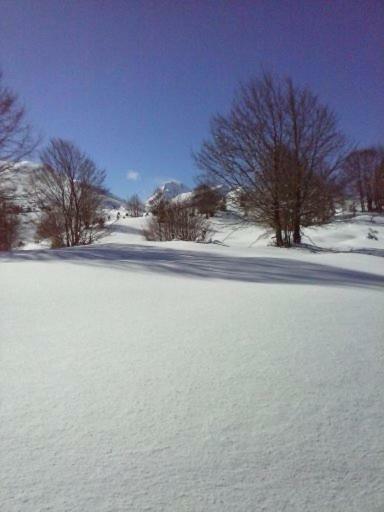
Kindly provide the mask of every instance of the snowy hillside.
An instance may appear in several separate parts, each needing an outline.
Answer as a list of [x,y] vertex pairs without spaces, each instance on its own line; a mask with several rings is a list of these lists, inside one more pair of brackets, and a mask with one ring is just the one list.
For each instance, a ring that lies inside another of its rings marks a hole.
[[[211,244],[179,242],[148,243],[140,234],[145,219],[121,219],[113,224],[110,236],[92,246],[58,250],[17,251],[0,256],[1,394],[0,453],[0,509],[5,512],[69,511],[80,512],[142,511],[245,512],[255,511],[380,512],[384,507],[383,396],[384,266],[380,251],[384,251],[384,225],[376,218],[377,240],[368,239],[369,219],[360,218],[311,231],[313,249],[289,250],[270,247],[264,230],[236,225],[230,216],[216,219]],[[332,244],[333,250],[318,250]]]
[[15,164],[10,168],[1,174],[1,186],[12,190],[17,199],[17,203],[24,211],[35,210],[37,209],[34,199],[31,194],[31,178],[32,174],[38,172],[39,164],[27,161],[23,161]]
[[[316,227],[308,227],[303,230],[303,247],[294,251],[301,250],[315,252],[325,251],[342,252],[359,252],[369,254],[377,254],[384,255],[384,216],[368,214],[360,214],[353,217],[338,217],[331,223]],[[228,213],[224,213],[212,218],[210,237],[212,241],[226,245],[247,248],[255,247],[260,248],[273,243],[273,233],[261,226],[257,226],[240,222],[238,216]]]
[[[35,211],[37,209],[31,189],[31,177],[33,173],[37,173],[40,166],[36,163],[28,161],[23,161],[15,164],[10,169],[3,173],[2,178],[2,184],[12,188],[15,192],[15,196],[17,199],[17,203],[25,210],[31,210]],[[111,193],[107,193],[104,197],[104,204],[105,208],[119,208],[124,205],[124,200]]]
[[148,198],[146,202],[147,207],[150,207],[160,196],[167,200],[170,200],[181,194],[191,192],[190,188],[179,182],[175,180],[171,180],[164,183],[157,189],[155,193]]

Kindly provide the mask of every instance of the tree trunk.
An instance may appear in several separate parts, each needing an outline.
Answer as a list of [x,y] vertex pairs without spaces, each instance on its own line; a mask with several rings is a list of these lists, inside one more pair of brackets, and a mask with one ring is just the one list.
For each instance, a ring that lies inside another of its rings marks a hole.
[[302,209],[301,200],[301,190],[300,185],[297,189],[296,194],[296,198],[294,210],[293,221],[293,243],[296,244],[300,244],[301,242],[301,213]]
[[278,199],[275,198],[274,203],[274,214],[273,212],[274,218],[275,233],[276,241],[276,245],[281,248],[284,244],[282,235],[282,231],[280,215],[280,211]]
[[373,204],[372,197],[369,195],[368,194],[367,201],[367,208],[368,212],[372,212],[373,210]]
[[282,247],[284,245],[283,240],[281,227],[279,226],[280,227],[276,227],[275,230],[276,244],[278,247]]
[[365,205],[363,189],[361,180],[359,179],[357,183],[357,185],[359,196],[361,208],[361,211],[364,212],[365,210]]
[[296,244],[301,244],[301,236],[300,221],[298,220],[299,221],[295,221],[293,232],[293,243]]

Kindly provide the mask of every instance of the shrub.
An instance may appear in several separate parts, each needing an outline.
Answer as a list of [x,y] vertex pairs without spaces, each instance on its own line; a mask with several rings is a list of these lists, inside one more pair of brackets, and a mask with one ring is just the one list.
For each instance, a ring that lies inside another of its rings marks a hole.
[[225,201],[217,190],[218,189],[213,188],[206,184],[201,184],[196,187],[193,193],[193,197],[192,201],[194,206],[198,209],[199,213],[200,213],[206,216],[206,218],[212,217],[220,209],[225,210]]
[[167,241],[174,240],[197,241],[203,241],[208,231],[208,226],[204,218],[200,215],[195,213],[192,208],[168,202],[163,201],[160,207],[156,208],[156,215],[153,213],[144,230],[144,234],[147,240],[154,241]]

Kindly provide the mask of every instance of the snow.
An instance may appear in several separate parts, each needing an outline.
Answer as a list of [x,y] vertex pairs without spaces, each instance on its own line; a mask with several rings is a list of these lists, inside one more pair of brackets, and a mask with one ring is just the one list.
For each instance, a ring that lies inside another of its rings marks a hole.
[[166,200],[170,200],[181,194],[185,193],[190,192],[190,188],[178,181],[174,180],[170,180],[165,182],[156,190],[154,194],[147,199],[146,204],[148,208],[160,195]]
[[371,219],[360,217],[305,231],[313,242],[310,248],[286,250],[269,246],[269,235],[261,228],[240,226],[228,215],[213,220],[212,245],[177,242],[149,243],[140,234],[145,219],[121,219],[113,225],[111,235],[92,246],[70,249],[17,251],[0,256],[1,396],[0,451],[0,510],[6,512],[68,511],[85,512],[140,511],[246,512],[253,511],[380,512],[384,506],[384,401],[383,346],[384,266],[380,251],[384,250],[384,228],[381,217],[375,219],[378,241],[366,238]]
[[173,198],[172,197],[172,202],[180,204],[185,204],[190,202],[193,198],[193,193],[192,191],[190,192],[184,192],[177,195]]

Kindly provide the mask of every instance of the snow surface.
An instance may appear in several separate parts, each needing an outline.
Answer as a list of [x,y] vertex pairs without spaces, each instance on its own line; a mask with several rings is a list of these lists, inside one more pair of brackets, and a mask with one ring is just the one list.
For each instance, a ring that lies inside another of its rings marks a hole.
[[157,200],[160,194],[165,200],[170,200],[181,194],[191,192],[190,188],[178,181],[174,180],[170,180],[165,182],[156,190],[154,194],[149,197],[146,202],[147,208],[150,207],[153,202]]
[[0,511],[5,512],[113,512],[117,511],[266,512],[380,512],[384,510],[384,320],[383,313],[384,299],[384,228],[377,217],[378,241],[366,239],[371,220],[362,217],[306,232],[312,240],[310,248],[288,250],[269,247],[269,236],[260,228],[239,226],[228,216],[214,220],[211,244],[145,242],[140,232],[145,219],[119,219],[107,238],[92,246],[59,250],[17,251],[0,256],[0,339],[1,361],[0,384],[1,412],[0,435]]
[[189,203],[193,198],[194,194],[193,191],[189,191],[191,192],[184,192],[174,197],[173,197],[171,201],[174,203],[181,204]]

